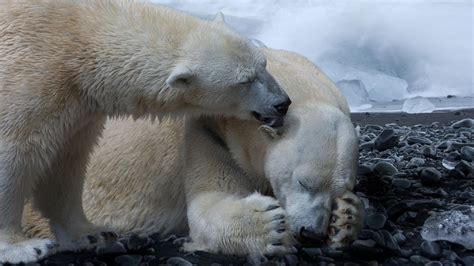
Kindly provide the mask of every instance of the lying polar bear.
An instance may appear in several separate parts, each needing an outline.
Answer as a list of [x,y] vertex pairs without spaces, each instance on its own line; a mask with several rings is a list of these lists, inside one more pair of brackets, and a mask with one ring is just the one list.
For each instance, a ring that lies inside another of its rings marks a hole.
[[[256,122],[222,118],[167,120],[155,123],[145,120],[108,120],[102,139],[91,160],[83,198],[86,215],[93,223],[111,227],[123,233],[133,232],[147,234],[158,232],[164,234],[189,232],[193,242],[185,244],[185,250],[201,250],[231,254],[247,254],[252,253],[279,254],[292,251],[293,237],[303,242],[326,240],[328,244],[336,247],[345,245],[355,238],[363,223],[363,208],[359,199],[351,191],[354,186],[358,158],[357,137],[350,120],[348,107],[344,98],[331,81],[306,58],[290,52],[265,49],[269,70],[286,90],[293,102],[286,119],[284,127],[277,131],[267,128],[259,131],[260,124]],[[31,236],[41,234],[45,228],[31,217],[25,228]]]

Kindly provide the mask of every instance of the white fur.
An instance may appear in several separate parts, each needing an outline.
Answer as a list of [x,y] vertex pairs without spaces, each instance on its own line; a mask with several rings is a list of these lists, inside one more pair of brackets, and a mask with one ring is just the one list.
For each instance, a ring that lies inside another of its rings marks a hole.
[[[269,70],[286,89],[293,101],[283,128],[276,134],[261,131],[258,123],[230,118],[204,117],[162,121],[159,125],[146,120],[110,120],[89,167],[85,193],[83,199],[87,215],[94,223],[118,229],[122,233],[134,232],[148,234],[159,231],[164,234],[189,232],[193,241],[185,245],[185,250],[202,250],[232,254],[280,254],[292,251],[293,237],[302,226],[315,232],[329,235],[329,244],[342,247],[355,238],[363,223],[362,204],[352,192],[357,162],[357,138],[349,117],[349,111],[343,97],[334,85],[321,71],[305,58],[289,52],[265,49]],[[31,218],[35,222],[27,221],[29,232],[38,234],[41,229],[30,225],[38,222],[37,218]],[[298,184],[298,180],[304,181],[310,190],[304,189]],[[341,217],[334,221],[330,220],[331,214]],[[353,210],[351,215],[345,214],[348,208]]]
[[[265,56],[247,40],[234,33],[221,22],[208,22],[165,8],[132,1],[52,0],[0,0],[0,246],[0,263],[30,262],[44,257],[53,250],[45,240],[25,240],[20,225],[24,201],[32,196],[34,204],[55,226],[61,249],[78,249],[90,246],[87,235],[95,235],[101,230],[89,222],[83,211],[81,198],[85,171],[89,156],[102,130],[107,116],[131,115],[135,118],[147,116],[156,117],[187,114],[194,115],[205,113],[226,115],[249,119],[254,111],[266,116],[275,116],[275,106],[288,98],[265,68]],[[247,84],[240,83],[250,78],[255,78]]]

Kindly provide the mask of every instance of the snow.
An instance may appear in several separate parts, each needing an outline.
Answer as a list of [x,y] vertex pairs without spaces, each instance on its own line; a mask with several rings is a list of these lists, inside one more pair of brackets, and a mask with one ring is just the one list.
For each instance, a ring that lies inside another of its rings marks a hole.
[[468,249],[474,249],[474,207],[469,207],[471,208],[462,211],[458,210],[455,210],[438,213],[428,218],[424,224],[421,233],[423,239],[431,241],[444,240],[461,245]]

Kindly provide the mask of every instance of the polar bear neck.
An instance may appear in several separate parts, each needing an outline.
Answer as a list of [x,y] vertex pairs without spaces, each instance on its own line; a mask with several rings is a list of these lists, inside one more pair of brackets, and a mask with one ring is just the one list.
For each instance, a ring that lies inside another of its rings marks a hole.
[[171,89],[164,83],[171,70],[183,58],[181,47],[186,41],[189,34],[199,28],[204,27],[205,22],[187,15],[162,7],[130,1],[108,1],[86,1],[87,7],[81,11],[81,22],[78,27],[79,38],[84,48],[78,49],[76,56],[80,70],[77,77],[84,96],[89,99],[91,109],[110,115],[122,115],[132,113],[136,118],[150,113],[165,113],[186,108],[178,91]]

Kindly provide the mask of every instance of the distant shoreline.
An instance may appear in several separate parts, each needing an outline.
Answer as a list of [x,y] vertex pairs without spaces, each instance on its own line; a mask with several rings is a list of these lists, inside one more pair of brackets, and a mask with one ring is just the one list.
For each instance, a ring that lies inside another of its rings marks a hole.
[[444,124],[451,122],[460,120],[466,118],[470,118],[474,119],[474,108],[470,108],[468,109],[464,109],[453,111],[439,111],[431,113],[427,113],[411,114],[400,112],[389,113],[373,112],[362,112],[352,113],[351,116],[352,122],[357,123],[364,125],[369,124],[384,125],[390,123],[395,123],[399,125],[410,126],[418,124],[430,124],[434,122],[438,122]]

